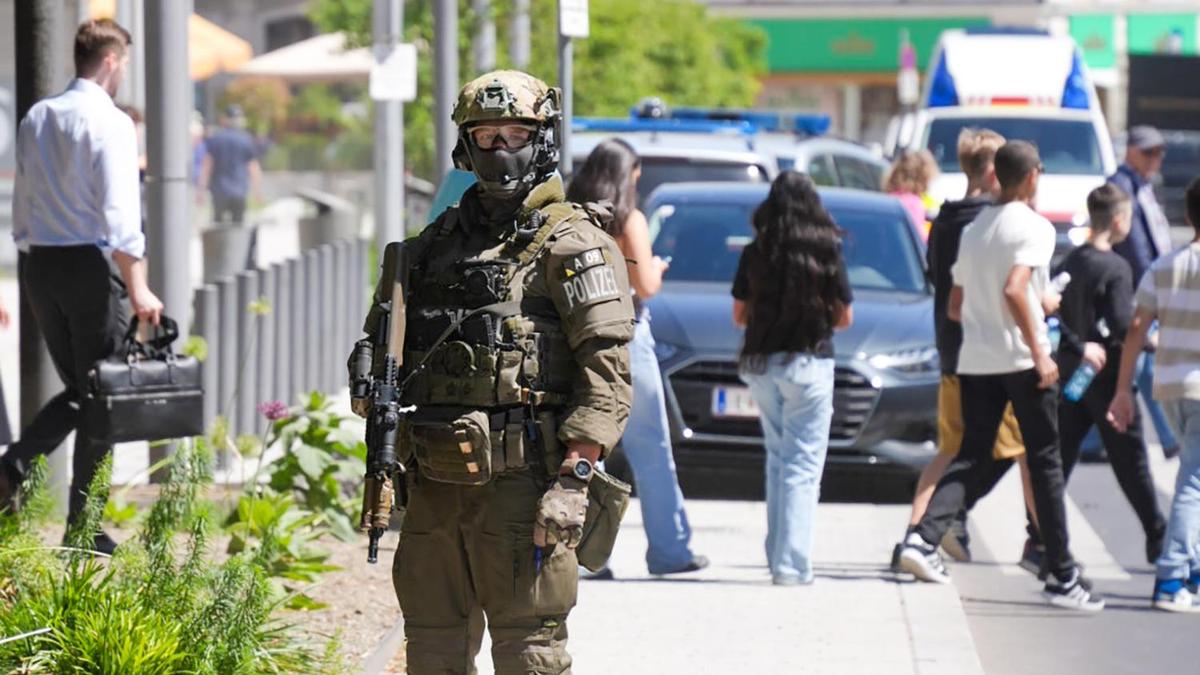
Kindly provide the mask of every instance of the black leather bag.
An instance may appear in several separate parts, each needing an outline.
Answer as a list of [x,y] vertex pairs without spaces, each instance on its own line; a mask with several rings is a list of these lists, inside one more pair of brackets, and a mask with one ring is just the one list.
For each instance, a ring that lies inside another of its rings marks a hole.
[[84,429],[91,438],[109,443],[135,441],[151,441],[203,434],[203,391],[201,383],[200,363],[195,357],[175,355],[170,345],[178,336],[178,325],[163,315],[156,336],[142,344],[136,340],[138,321],[134,317],[122,345],[113,356],[95,363],[88,373],[87,397],[83,405]]

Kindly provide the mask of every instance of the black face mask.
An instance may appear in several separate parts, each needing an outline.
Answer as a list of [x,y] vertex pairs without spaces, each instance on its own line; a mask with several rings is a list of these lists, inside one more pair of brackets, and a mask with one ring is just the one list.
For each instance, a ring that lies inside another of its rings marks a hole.
[[482,150],[468,143],[468,151],[473,169],[481,189],[492,197],[504,200],[510,199],[527,191],[533,183],[535,144],[531,142],[518,149],[497,148],[490,150]]

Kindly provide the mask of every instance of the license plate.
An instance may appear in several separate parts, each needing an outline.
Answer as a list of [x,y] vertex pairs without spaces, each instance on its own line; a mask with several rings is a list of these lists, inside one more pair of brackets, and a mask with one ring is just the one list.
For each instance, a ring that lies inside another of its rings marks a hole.
[[759,409],[748,388],[742,387],[715,387],[712,393],[712,417],[717,418],[757,418],[760,414]]

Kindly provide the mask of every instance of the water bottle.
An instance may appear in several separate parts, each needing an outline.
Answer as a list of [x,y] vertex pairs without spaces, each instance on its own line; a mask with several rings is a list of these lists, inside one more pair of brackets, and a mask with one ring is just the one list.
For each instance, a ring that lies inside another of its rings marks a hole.
[[1051,347],[1051,353],[1057,352],[1061,339],[1061,328],[1059,318],[1051,316],[1047,320],[1047,334]]
[[1064,389],[1064,396],[1068,401],[1075,402],[1081,400],[1096,374],[1096,370],[1091,365],[1086,362],[1081,362],[1067,383]]

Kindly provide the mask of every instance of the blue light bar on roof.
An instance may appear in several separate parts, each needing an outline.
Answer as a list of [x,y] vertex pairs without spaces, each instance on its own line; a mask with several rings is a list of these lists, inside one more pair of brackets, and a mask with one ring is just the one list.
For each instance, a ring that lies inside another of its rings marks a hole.
[[791,117],[792,129],[797,132],[813,136],[818,136],[827,133],[831,125],[831,116],[823,114],[798,114]]
[[1073,54],[1072,67],[1065,83],[1061,104],[1062,108],[1087,110],[1090,106],[1087,84],[1083,71],[1084,66],[1079,52],[1077,48]]
[[676,119],[722,121],[744,121],[763,131],[780,131],[784,130],[785,119],[781,113],[751,111],[731,109],[679,108],[669,109],[668,117]]
[[750,134],[758,130],[755,126],[745,121],[719,120],[661,119],[577,118],[572,118],[572,130],[579,132],[597,132],[620,133],[645,132],[706,133],[733,133]]

